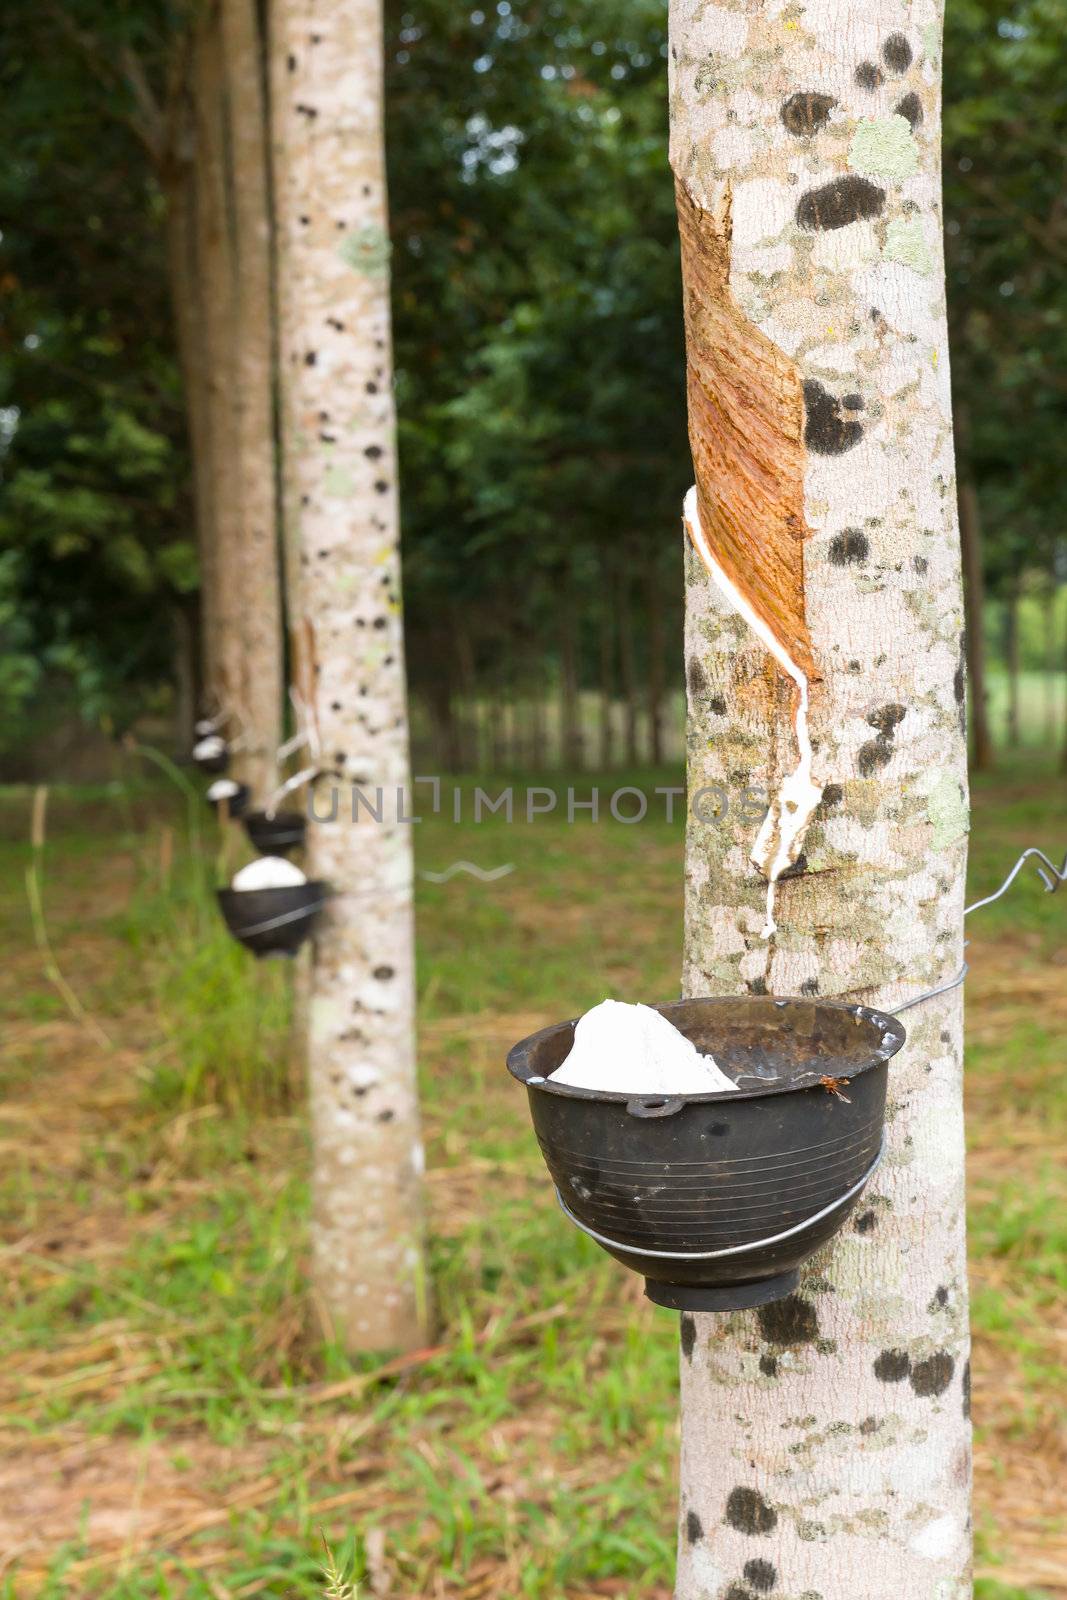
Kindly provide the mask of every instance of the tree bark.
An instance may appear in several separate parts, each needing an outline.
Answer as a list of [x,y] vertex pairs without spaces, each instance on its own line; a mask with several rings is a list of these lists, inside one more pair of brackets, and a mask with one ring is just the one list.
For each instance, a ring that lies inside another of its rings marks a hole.
[[[973,745],[973,766],[976,771],[989,771],[995,766],[995,753],[989,726],[984,625],[984,583],[980,510],[976,486],[969,468],[958,488],[958,507],[964,581],[966,632],[966,651],[971,693],[969,711]],[[969,419],[965,406],[958,408],[957,432],[964,449],[969,439]]]
[[[797,763],[793,689],[692,548],[687,553],[688,760],[691,789],[723,783],[732,806],[717,826],[689,819],[684,992],[841,995],[888,1009],[959,972],[967,823],[960,549],[956,524],[939,191],[940,5],[934,0],[871,0],[865,5],[672,2],[671,13],[671,154],[687,236],[685,283],[691,431],[707,545],[734,554],[734,571],[781,645],[809,664],[815,779],[824,791],[793,874],[777,887],[778,934],[763,938],[764,877],[749,862],[755,826],[739,792],[747,782],[772,796]],[[808,1266],[797,1293],[756,1313],[682,1316],[680,1513],[677,1600],[770,1592],[835,1600],[895,1600],[901,1594],[959,1600],[970,1593],[968,1335],[964,1226],[961,991],[957,988],[907,1013],[908,1043],[891,1066],[887,1155],[846,1232]]]
[[[317,1295],[348,1351],[413,1348],[426,1341],[428,1317],[422,1234],[422,1148],[415,1080],[411,824],[398,820],[398,790],[404,790],[411,815],[402,631],[382,102],[382,21],[379,0],[324,0],[311,13],[295,0],[278,0],[271,49],[283,53],[274,104],[284,177],[277,194],[283,265],[281,355],[284,387],[286,503],[299,506],[300,582],[296,614],[303,677],[326,771],[314,787],[317,816],[329,818],[333,788],[338,791],[338,817],[310,825],[309,872],[333,892],[315,940],[308,1050],[313,1148],[313,1270]],[[382,791],[382,822],[351,814],[352,784],[373,801]]]
[[214,635],[205,647],[213,668],[209,691],[222,708],[241,714],[243,659],[240,616],[242,583],[240,501],[233,465],[238,450],[233,383],[234,333],[234,244],[224,101],[224,74],[218,9],[208,6],[197,21],[193,58],[196,142],[196,259],[201,328],[203,430],[199,443],[206,456],[209,479],[212,602],[205,620]]
[[263,78],[264,54],[255,0],[222,0],[221,20],[233,174],[234,247],[232,400],[237,454],[227,467],[237,481],[239,532],[241,679],[239,702],[243,725],[242,773],[256,794],[265,799],[276,784],[276,750],[282,741],[283,665],[275,464],[273,296],[271,278],[272,238]]
[[184,76],[174,85],[174,140],[160,174],[164,196],[168,277],[191,458],[200,587],[200,679],[207,696],[217,695],[218,664],[218,587],[212,482],[207,342],[199,260],[198,179],[192,86]]

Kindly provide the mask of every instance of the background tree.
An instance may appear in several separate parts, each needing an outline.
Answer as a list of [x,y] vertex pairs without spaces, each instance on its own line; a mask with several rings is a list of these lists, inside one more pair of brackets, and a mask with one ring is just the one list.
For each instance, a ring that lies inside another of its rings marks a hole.
[[[750,864],[751,831],[730,815],[719,827],[689,825],[684,992],[840,995],[888,1007],[953,976],[960,968],[967,822],[959,539],[956,526],[939,197],[940,12],[935,0],[782,13],[750,0],[727,13],[680,0],[672,8],[671,148],[683,241],[691,435],[704,537],[789,650],[813,661],[812,732],[821,802],[794,871],[777,889],[778,933],[763,937],[764,877]],[[964,1233],[961,998],[958,988],[908,1013],[909,1041],[890,1072],[888,1153],[850,1230],[808,1267],[797,1293],[754,1314],[682,1317],[681,1510],[677,1596],[699,1600],[729,1584],[836,1597],[970,1592],[967,1282]],[[690,551],[687,584],[690,785],[743,779],[773,794],[797,763],[793,688]]]
[[[287,504],[298,507],[299,588],[293,597],[295,678],[324,756],[315,824],[309,831],[309,874],[329,883],[331,894],[315,943],[310,995],[308,1057],[313,1146],[313,1245],[315,1286],[340,1340],[351,1351],[420,1345],[426,1338],[429,1311],[422,1253],[421,1142],[415,1077],[412,825],[398,821],[397,803],[409,780],[398,538],[398,509],[391,366],[388,236],[382,117],[382,39],[379,0],[336,0],[315,9],[279,0],[272,17],[272,47],[287,64],[275,109],[285,177],[279,213],[283,274],[280,349],[286,427],[283,456]],[[353,785],[384,798],[382,821],[353,816]]]

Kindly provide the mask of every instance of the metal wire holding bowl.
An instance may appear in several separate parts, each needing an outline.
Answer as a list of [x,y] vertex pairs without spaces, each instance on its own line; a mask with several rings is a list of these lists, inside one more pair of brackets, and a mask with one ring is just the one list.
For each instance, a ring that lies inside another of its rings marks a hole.
[[[1067,881],[1067,852],[1062,867],[1058,867],[1039,847],[1033,846],[1023,851],[998,889],[993,893],[964,908],[963,917],[994,902],[1003,896],[1012,885],[1029,858],[1038,858],[1037,872],[1043,882],[1046,893],[1055,893],[1061,884]],[[894,1007],[894,1014],[898,1014],[962,985],[969,972],[969,963],[964,961],[959,973],[952,979]]]

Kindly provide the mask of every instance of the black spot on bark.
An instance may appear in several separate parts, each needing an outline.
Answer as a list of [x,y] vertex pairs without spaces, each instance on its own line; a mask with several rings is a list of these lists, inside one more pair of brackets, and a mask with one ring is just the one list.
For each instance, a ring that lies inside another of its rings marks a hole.
[[378,391],[378,385],[372,381],[368,381],[365,385],[365,391],[370,394],[376,394]]
[[393,1120],[395,1116],[395,1112],[391,1109],[385,1109],[379,1113],[376,1120],[380,1123],[387,1123]]
[[814,1341],[820,1335],[817,1314],[812,1304],[798,1294],[793,1294],[762,1307],[758,1310],[758,1319],[762,1335],[770,1343],[782,1346],[797,1346]]
[[766,982],[762,977],[758,977],[748,982],[747,986],[748,992],[757,995],[766,995],[768,992]]
[[889,741],[876,740],[867,742],[860,747],[857,758],[858,766],[861,776],[868,777],[888,764],[892,755],[892,749]]
[[902,1382],[909,1374],[911,1370],[910,1358],[906,1351],[892,1349],[882,1351],[874,1362],[874,1373],[879,1380],[886,1383]]
[[[829,455],[840,455],[854,447],[863,436],[863,427],[855,418],[845,416],[846,401],[831,395],[819,381],[811,379],[803,382],[805,409],[805,445],[814,452]],[[860,397],[847,397],[851,401],[858,401]],[[849,409],[859,408],[853,405]]]
[[963,1370],[962,1385],[962,1408],[964,1417],[969,1418],[971,1414],[971,1364],[969,1358]]
[[815,92],[800,92],[792,95],[783,104],[780,111],[781,121],[788,131],[798,137],[811,136],[825,126],[831,111],[837,103],[832,96]]
[[914,569],[918,574],[923,575],[927,573],[929,564],[927,558],[920,556],[913,557],[913,565]]
[[304,357],[305,365],[309,366],[314,366],[317,361],[317,353],[313,351],[306,352]]
[[844,795],[843,786],[836,783],[830,783],[825,786],[820,804],[820,809],[831,810],[842,802]]
[[779,876],[780,880],[801,877],[808,869],[808,864],[805,852],[801,852],[795,862],[781,872]]
[[853,528],[847,528],[832,539],[829,548],[829,558],[832,564],[839,566],[862,563],[868,558],[870,550],[869,538],[861,531]]
[[810,977],[802,982],[799,989],[799,993],[804,996],[813,997],[819,993],[819,984],[818,979],[814,977]]
[[871,1416],[864,1419],[859,1426],[859,1431],[861,1435],[868,1436],[876,1433],[881,1425],[875,1417]]
[[377,445],[371,445],[366,447],[364,453],[367,458],[373,460],[379,459],[383,453],[382,448]]
[[910,1376],[911,1385],[916,1395],[923,1397],[933,1397],[941,1394],[949,1387],[955,1368],[955,1360],[948,1352],[940,1351],[913,1366]]
[[743,1586],[739,1584],[732,1584],[724,1591],[723,1600],[753,1600],[752,1593]]
[[373,977],[380,981],[387,981],[391,979],[395,976],[395,969],[389,965],[379,965],[373,969]]
[[878,731],[879,735],[886,740],[891,740],[897,727],[903,719],[906,713],[906,708],[898,703],[889,703],[869,713],[866,718],[867,723]]
[[762,1559],[754,1559],[746,1562],[743,1571],[743,1576],[753,1589],[760,1592],[768,1592],[773,1588],[777,1580],[777,1569],[769,1562]]
[[694,1318],[689,1313],[682,1313],[680,1319],[680,1339],[682,1351],[687,1360],[691,1360],[695,1342],[696,1331]]
[[864,60],[855,70],[855,80],[860,87],[873,91],[884,83],[884,74],[876,64]]
[[895,113],[905,118],[914,131],[923,122],[923,112],[921,103],[917,94],[909,93],[903,97],[894,108]]
[[778,1361],[776,1357],[768,1354],[760,1356],[759,1367],[762,1374],[769,1377],[776,1377],[778,1373]]
[[706,673],[700,660],[695,656],[689,658],[687,665],[687,682],[690,694],[695,699],[702,695],[706,689],[707,685]]
[[902,33],[894,33],[887,37],[882,47],[881,55],[884,62],[894,73],[900,74],[907,70],[913,59],[912,48]]
[[725,1520],[737,1530],[753,1536],[767,1534],[776,1527],[778,1520],[777,1514],[758,1492],[750,1488],[739,1486],[731,1491],[726,1502]]
[[837,178],[822,186],[805,192],[801,197],[796,210],[796,220],[799,226],[811,230],[835,230],[856,221],[876,217],[883,210],[886,198],[885,191],[865,178],[850,174]]
[[708,702],[709,710],[718,715],[726,715],[727,707],[724,697],[720,695],[716,695],[711,697]]
[[376,481],[374,486],[376,491],[380,494],[384,494],[389,490],[389,485],[387,481],[383,479]]
[[935,1293],[932,1303],[935,1307],[942,1308],[947,1305],[949,1298],[949,1292],[946,1286],[940,1286]]
[[694,1511],[688,1510],[686,1517],[686,1540],[691,1544],[698,1542],[703,1536],[703,1527],[699,1517]]
[[287,58],[287,67],[290,72],[295,71],[298,63],[295,55],[290,54]]
[[387,625],[387,618],[380,616],[374,619],[373,626],[376,630],[383,630]]
[[855,1224],[855,1230],[862,1235],[872,1232],[877,1224],[877,1216],[874,1210],[868,1209],[857,1218]]

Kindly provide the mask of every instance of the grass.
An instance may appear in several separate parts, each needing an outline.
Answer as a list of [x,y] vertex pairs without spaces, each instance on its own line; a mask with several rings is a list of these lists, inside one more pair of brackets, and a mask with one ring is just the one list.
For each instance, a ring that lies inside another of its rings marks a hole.
[[[286,1065],[287,998],[279,967],[252,964],[220,934],[211,895],[220,845],[208,824],[205,859],[181,849],[183,800],[169,791],[129,785],[124,791],[54,797],[41,884],[49,937],[64,976],[113,1044],[92,1038],[43,976],[20,886],[27,859],[28,796],[0,802],[0,932],[10,956],[0,976],[7,1026],[0,1109],[0,1239],[6,1266],[0,1357],[0,1594],[113,1598],[374,1595],[552,1600],[612,1596],[665,1600],[673,1565],[677,1347],[675,1322],[643,1302],[639,1285],[558,1218],[502,1054],[522,1032],[616,992],[653,997],[676,991],[680,952],[681,826],[654,812],[640,828],[549,818],[531,825],[427,817],[415,828],[419,867],[440,872],[456,859],[515,869],[488,886],[464,876],[418,884],[420,1048],[439,1345],[400,1361],[350,1364],[328,1344],[304,1289],[307,1140]],[[1063,1594],[1067,1539],[1055,1505],[1066,1457],[1049,1403],[1064,1388],[1064,1176],[1055,1158],[1066,1115],[1063,901],[1043,896],[1037,877],[973,919],[968,1011],[980,1600]],[[1034,766],[976,784],[972,899],[990,891],[1025,844],[1064,845],[1064,799],[1050,771]]]

